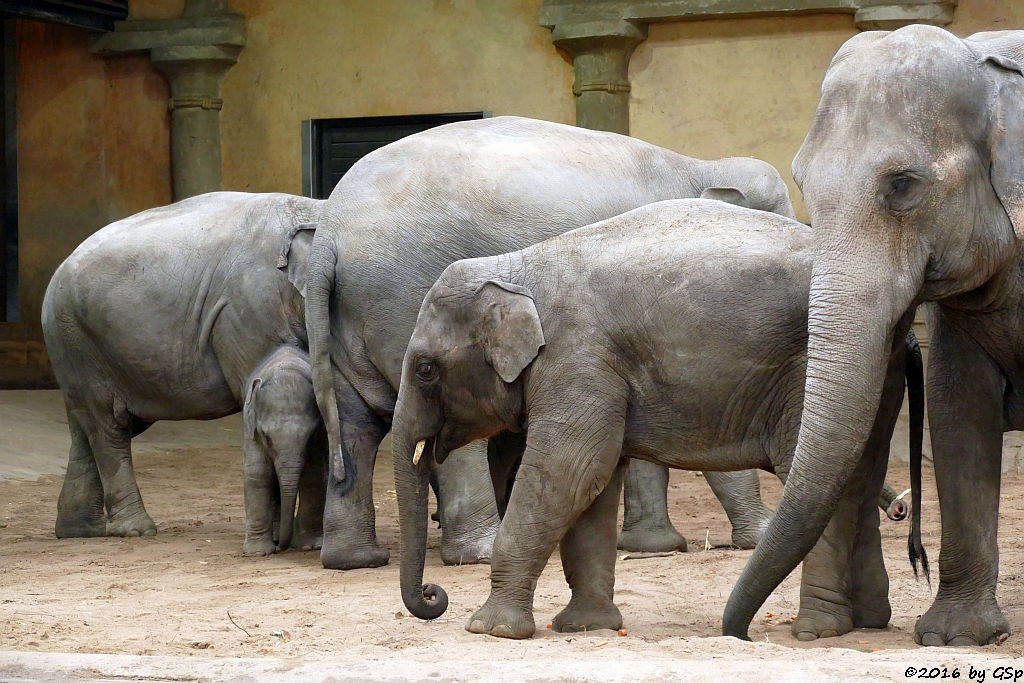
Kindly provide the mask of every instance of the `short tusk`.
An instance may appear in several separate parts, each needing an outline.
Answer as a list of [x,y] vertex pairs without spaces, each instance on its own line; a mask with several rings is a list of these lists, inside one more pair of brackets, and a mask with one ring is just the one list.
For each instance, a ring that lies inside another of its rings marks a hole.
[[911,492],[912,489],[909,488],[903,492],[896,497],[895,500],[902,500],[907,494]]
[[417,442],[414,452],[413,456],[412,461],[414,465],[418,465],[425,446],[426,441],[425,439]]

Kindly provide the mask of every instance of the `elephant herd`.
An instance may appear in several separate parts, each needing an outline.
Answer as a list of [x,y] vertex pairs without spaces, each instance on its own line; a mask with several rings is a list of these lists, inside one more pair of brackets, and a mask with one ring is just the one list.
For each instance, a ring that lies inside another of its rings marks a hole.
[[[818,111],[792,168],[810,214],[811,228],[796,221],[786,186],[773,166],[747,157],[700,161],[624,136],[510,116],[451,124],[401,139],[362,158],[324,201],[279,194],[212,193],[141,213],[108,226],[86,239],[56,271],[43,299],[43,332],[67,409],[71,447],[54,530],[59,537],[155,534],[134,478],[130,440],[157,420],[210,419],[242,411],[246,556],[318,547],[325,568],[383,566],[390,558],[376,537],[371,481],[378,449],[390,431],[401,532],[401,595],[411,613],[429,620],[446,611],[445,590],[423,582],[429,489],[436,494],[445,563],[491,562],[491,596],[466,624],[469,631],[519,639],[534,634],[533,595],[539,573],[557,546],[572,598],[551,624],[559,632],[622,627],[613,597],[616,546],[645,551],[686,548],[666,514],[667,467],[702,470],[730,517],[735,545],[755,548],[724,609],[723,634],[745,638],[752,617],[779,583],[803,561],[796,638],[810,640],[889,624],[888,577],[882,560],[878,505],[900,519],[907,508],[884,481],[892,432],[908,387],[911,405],[912,561],[926,561],[920,539],[922,380],[919,348],[909,328],[918,306],[925,310],[931,342],[927,392],[933,453],[943,525],[937,598],[916,625],[915,640],[926,645],[990,644],[1011,630],[995,599],[1001,434],[1024,424],[1024,297],[1024,31],[989,32],[962,39],[935,27],[913,26],[891,32],[865,32],[843,44],[825,74]],[[760,500],[756,468],[774,472],[786,485],[774,516]],[[624,487],[626,508],[622,534],[615,519]]]

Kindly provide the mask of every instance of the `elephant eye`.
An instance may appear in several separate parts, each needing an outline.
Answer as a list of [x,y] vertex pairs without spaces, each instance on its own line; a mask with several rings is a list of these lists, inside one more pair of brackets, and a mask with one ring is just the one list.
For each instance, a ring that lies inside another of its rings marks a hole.
[[910,187],[910,178],[904,175],[899,175],[892,180],[890,194],[898,194],[903,193]]
[[915,174],[908,171],[902,171],[891,175],[886,179],[882,192],[884,201],[889,211],[895,214],[906,214],[915,208],[925,196],[924,185],[921,178]]
[[432,363],[428,361],[421,361],[417,366],[416,373],[417,377],[425,381],[432,379],[436,372],[436,366]]

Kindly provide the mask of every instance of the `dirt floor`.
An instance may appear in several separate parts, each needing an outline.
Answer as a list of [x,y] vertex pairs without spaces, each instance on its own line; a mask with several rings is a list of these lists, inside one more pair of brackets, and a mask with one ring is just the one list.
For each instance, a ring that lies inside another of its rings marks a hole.
[[[670,488],[670,516],[691,544],[691,552],[678,556],[618,561],[616,595],[629,635],[605,631],[563,636],[543,628],[569,598],[556,553],[538,583],[535,612],[539,630],[532,640],[513,642],[465,632],[465,620],[487,599],[488,566],[442,567],[437,551],[439,532],[432,528],[425,580],[444,586],[452,602],[446,615],[430,623],[407,616],[398,591],[396,503],[389,458],[379,459],[375,482],[378,535],[392,551],[392,564],[379,569],[336,572],[322,569],[316,552],[289,552],[267,558],[243,558],[240,552],[244,525],[238,419],[159,424],[135,441],[135,467],[146,504],[160,531],[155,538],[55,539],[52,529],[68,439],[58,396],[54,392],[0,392],[0,678],[180,678],[217,680],[242,675],[279,679],[317,676],[450,679],[489,673],[499,679],[658,678],[689,674],[715,681],[725,674],[844,680],[905,679],[908,667],[945,667],[968,680],[968,668],[993,670],[1010,657],[1024,670],[1024,635],[1014,635],[1001,646],[957,650],[916,648],[913,641],[913,622],[932,602],[928,584],[915,579],[906,558],[907,523],[882,522],[883,545],[891,582],[892,624],[883,631],[864,630],[809,644],[795,641],[787,623],[798,607],[798,572],[785,581],[768,600],[750,631],[753,644],[718,637],[724,604],[751,551],[699,548],[729,542],[728,520],[699,473],[673,471]],[[1024,477],[1008,474],[1003,481],[999,541],[1002,554],[998,598],[1016,634],[1024,632]],[[925,547],[938,559],[939,515],[931,469],[926,467],[923,507]],[[907,467],[895,464],[888,478],[898,491],[908,487]],[[772,506],[782,487],[766,473],[762,478],[764,497]],[[40,653],[98,653],[157,656],[148,658],[84,657]]]

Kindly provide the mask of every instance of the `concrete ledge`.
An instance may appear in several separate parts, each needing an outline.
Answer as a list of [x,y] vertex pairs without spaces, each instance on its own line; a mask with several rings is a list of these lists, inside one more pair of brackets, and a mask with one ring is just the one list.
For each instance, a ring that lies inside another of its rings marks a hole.
[[958,0],[634,0],[593,0],[585,5],[571,0],[544,0],[540,10],[540,24],[550,29],[564,22],[598,19],[651,23],[695,20],[838,13],[853,14],[859,28],[877,27],[893,28],[911,23],[926,23],[945,25],[951,22]]

